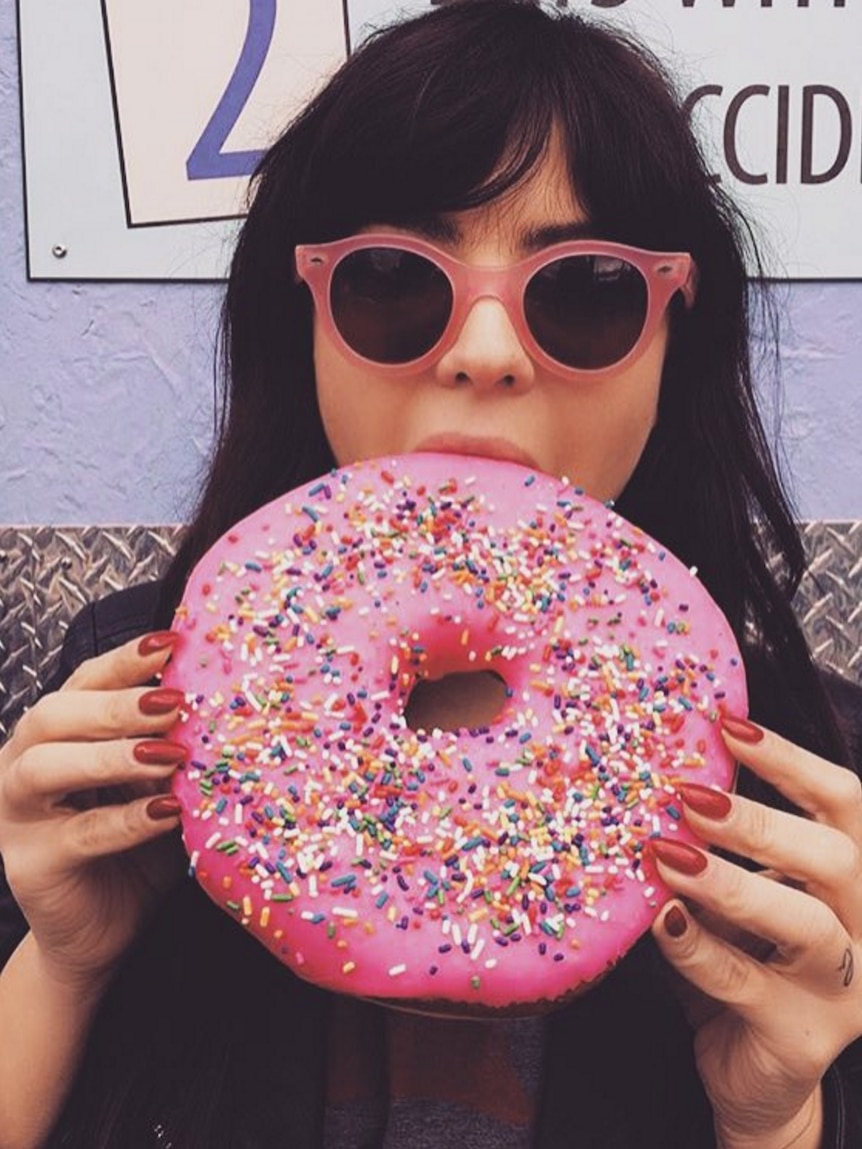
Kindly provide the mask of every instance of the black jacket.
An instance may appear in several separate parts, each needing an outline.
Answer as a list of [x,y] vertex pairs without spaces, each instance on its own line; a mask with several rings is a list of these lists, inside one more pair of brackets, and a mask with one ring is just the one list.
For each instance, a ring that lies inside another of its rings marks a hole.
[[[322,1142],[327,1020],[330,997],[277,967],[262,947],[242,932],[189,881],[180,886],[126,966],[106,1000],[69,1107],[78,1124],[95,1129],[105,1098],[123,1086],[111,1077],[127,1046],[146,1069],[151,1095],[139,1097],[137,1122],[117,1149],[184,1144],[161,1129],[161,1114],[182,1092],[185,1105],[214,1094],[221,1073],[226,1087],[267,1100],[247,1105],[236,1129],[213,1128],[209,1144],[238,1149],[318,1149]],[[648,935],[592,992],[552,1016],[536,1145],[551,1149],[711,1149],[714,1145],[711,1111],[694,1064],[691,1034],[669,985],[665,966]],[[155,618],[158,584],[147,584],[112,595],[85,608],[70,626],[52,688],[58,686],[80,662],[165,622]],[[862,1149],[862,1039],[849,1047],[825,1076],[825,1149]],[[828,684],[858,768],[862,767],[862,689],[838,679]],[[27,928],[0,873],[0,963],[4,962]],[[239,963],[246,972],[245,984],[228,995],[224,1015],[212,1017],[212,993]],[[87,1145],[62,1138],[63,1117],[53,1145]]]

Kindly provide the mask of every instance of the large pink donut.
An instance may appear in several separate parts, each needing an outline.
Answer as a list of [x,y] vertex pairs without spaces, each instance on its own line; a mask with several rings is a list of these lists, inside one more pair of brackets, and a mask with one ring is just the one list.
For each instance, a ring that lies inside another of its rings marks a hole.
[[[545,1009],[595,981],[645,932],[668,896],[643,853],[651,835],[691,840],[676,791],[681,780],[730,788],[735,767],[718,732],[718,712],[746,713],[746,689],[739,653],[728,624],[691,570],[619,515],[555,478],[504,462],[427,454],[362,463],[333,472],[272,502],[238,524],[205,555],[192,574],[174,625],[183,637],[164,681],[188,691],[181,732],[191,757],[175,781],[192,872],[209,895],[297,974],[329,989],[440,1012],[515,1013]],[[496,671],[509,687],[502,712],[483,728],[421,731],[408,728],[404,708],[417,680],[460,671]]]

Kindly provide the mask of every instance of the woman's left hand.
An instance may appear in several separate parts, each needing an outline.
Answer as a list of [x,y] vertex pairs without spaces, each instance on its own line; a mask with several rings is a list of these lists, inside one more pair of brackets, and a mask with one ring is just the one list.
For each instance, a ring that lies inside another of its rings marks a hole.
[[[724,1149],[818,1149],[822,1137],[821,1078],[843,1048],[862,1034],[862,971],[855,968],[862,955],[862,787],[856,775],[745,721],[730,719],[723,724],[727,745],[736,758],[798,806],[807,816],[790,815],[739,796],[727,797],[699,786],[682,788],[688,824],[702,840],[758,862],[768,869],[758,874],[686,844],[660,839],[653,843],[658,873],[675,894],[698,908],[693,914],[677,897],[667,904],[652,931],[667,961],[698,991],[686,1005],[694,1028],[698,1070],[713,1107],[718,1144]],[[757,955],[756,938],[769,944]]]

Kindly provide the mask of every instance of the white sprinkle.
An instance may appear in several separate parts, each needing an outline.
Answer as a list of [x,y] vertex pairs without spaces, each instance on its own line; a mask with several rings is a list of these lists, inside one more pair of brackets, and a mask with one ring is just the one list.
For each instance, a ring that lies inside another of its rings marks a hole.
[[406,972],[407,967],[406,964],[399,964],[401,965],[396,965],[390,968],[388,971],[389,976],[392,977],[398,976]]
[[467,871],[467,879],[463,886],[462,892],[459,895],[456,900],[458,903],[462,903],[469,895],[474,883],[474,876],[472,871]]

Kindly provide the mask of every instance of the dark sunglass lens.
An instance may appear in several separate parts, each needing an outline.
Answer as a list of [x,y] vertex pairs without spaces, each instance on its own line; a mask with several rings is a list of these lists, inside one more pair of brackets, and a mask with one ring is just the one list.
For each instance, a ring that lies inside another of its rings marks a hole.
[[524,302],[526,320],[536,340],[549,356],[561,363],[576,369],[595,370],[610,366],[624,358],[635,345],[643,329],[648,309],[647,283],[637,268],[623,259],[602,255],[566,256],[539,269],[527,285]]
[[331,288],[331,309],[337,328],[348,345],[362,357],[384,364],[402,364],[417,359],[433,348],[443,334],[452,311],[452,289],[443,271],[425,257],[395,248],[373,247],[353,252],[340,261],[333,274]]

